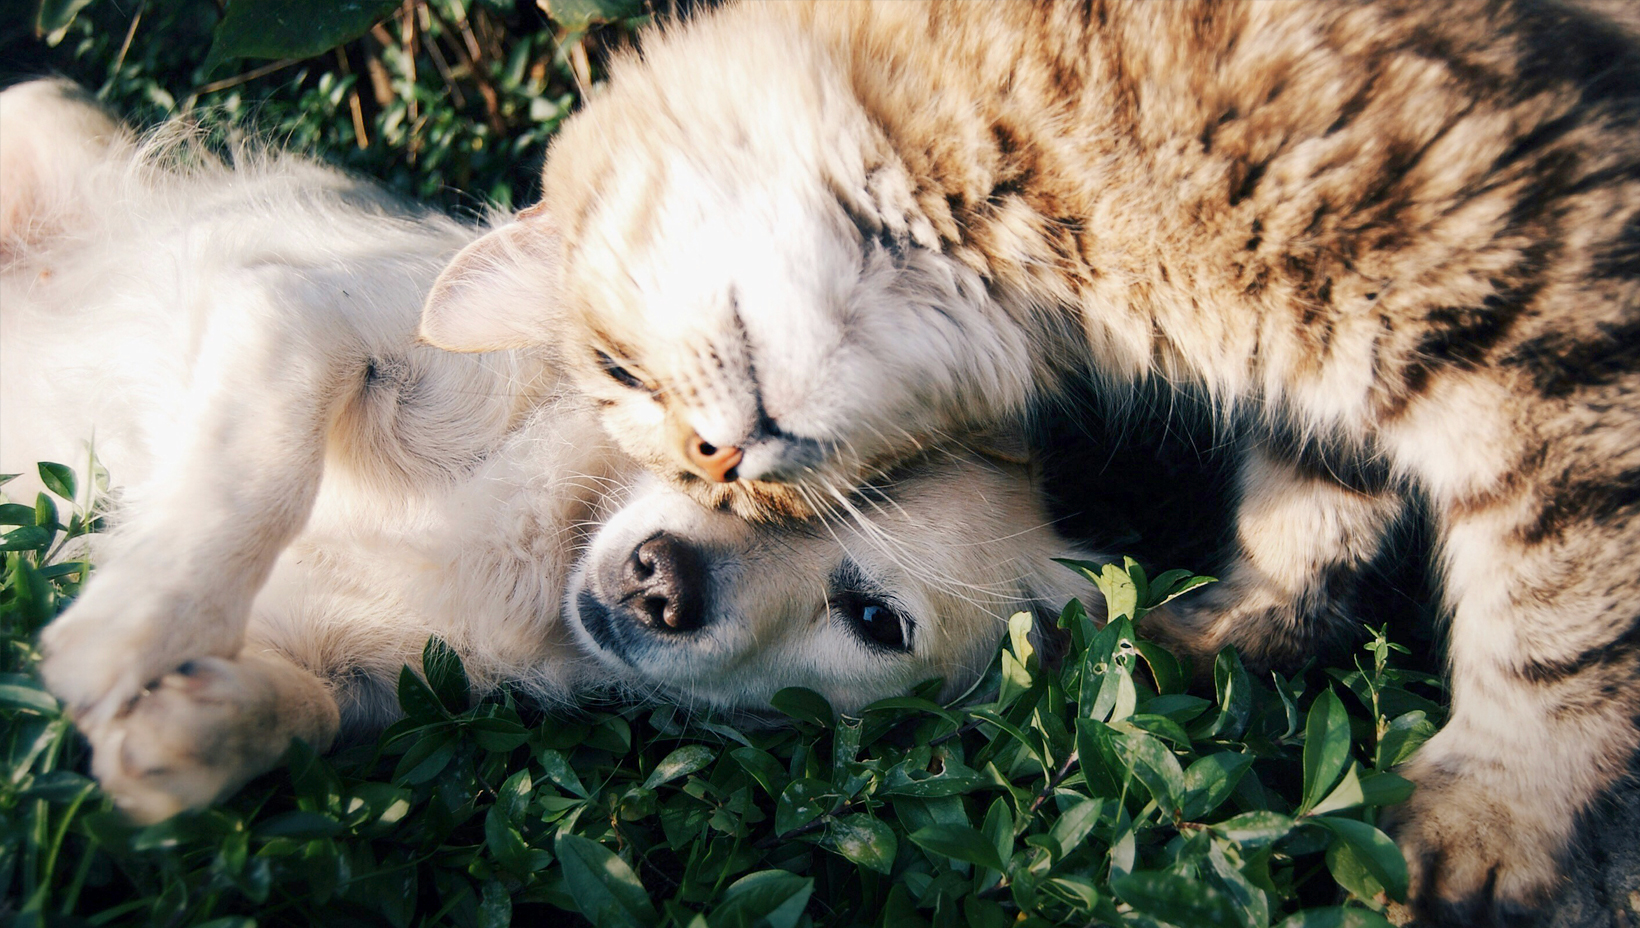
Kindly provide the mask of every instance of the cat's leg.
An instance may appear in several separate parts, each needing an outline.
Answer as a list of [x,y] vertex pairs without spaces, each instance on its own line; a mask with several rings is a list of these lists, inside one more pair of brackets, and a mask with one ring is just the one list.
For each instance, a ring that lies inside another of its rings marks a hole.
[[1448,724],[1423,747],[1403,771],[1418,787],[1408,802],[1393,811],[1396,833],[1412,871],[1414,908],[1426,919],[1449,925],[1515,924],[1552,897],[1580,816],[1625,773],[1640,741],[1640,580],[1633,569],[1640,556],[1640,529],[1633,510],[1634,447],[1603,455],[1548,454],[1545,460],[1576,461],[1577,474],[1558,466],[1551,473],[1517,474],[1504,491],[1444,506],[1440,514],[1447,596],[1453,613],[1450,636],[1452,714]]
[[158,821],[185,809],[202,807],[230,794],[253,777],[275,766],[294,738],[302,738],[318,750],[327,749],[337,734],[339,719],[337,702],[325,682],[274,650],[253,645],[234,658],[206,657],[188,662],[160,678],[112,718],[84,730],[93,748],[93,772],[119,808],[139,824]]
[[354,329],[327,307],[289,300],[247,271],[243,289],[216,304],[191,350],[196,359],[176,410],[156,409],[150,438],[160,453],[151,478],[128,487],[115,532],[99,550],[97,570],[76,602],[44,631],[42,673],[49,687],[89,731],[110,720],[155,681],[188,661],[210,656],[230,659],[241,652],[250,605],[281,551],[308,518],[320,481],[328,431],[346,397],[356,395],[365,379],[366,356]]
[[1214,654],[1227,645],[1234,646],[1245,662],[1256,669],[1293,664],[1346,636],[1367,617],[1356,615],[1355,600],[1365,569],[1383,553],[1389,531],[1405,513],[1402,495],[1381,485],[1360,489],[1345,486],[1324,471],[1264,448],[1252,447],[1240,461],[1235,537],[1226,562],[1218,567],[1219,582],[1146,618],[1146,631],[1191,659],[1198,674],[1210,668]]

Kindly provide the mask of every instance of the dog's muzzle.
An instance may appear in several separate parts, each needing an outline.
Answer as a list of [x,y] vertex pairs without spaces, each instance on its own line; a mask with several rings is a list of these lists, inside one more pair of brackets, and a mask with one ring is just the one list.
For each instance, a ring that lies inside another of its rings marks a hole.
[[633,667],[640,652],[668,640],[681,641],[704,626],[707,617],[705,560],[701,552],[686,540],[661,531],[637,545],[603,586],[614,601],[612,605],[586,588],[576,598],[580,621],[595,642]]

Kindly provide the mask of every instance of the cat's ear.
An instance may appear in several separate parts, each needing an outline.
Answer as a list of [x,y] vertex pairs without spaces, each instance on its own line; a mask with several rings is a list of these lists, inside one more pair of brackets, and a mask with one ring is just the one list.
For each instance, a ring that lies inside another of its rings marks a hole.
[[519,213],[513,220],[492,230],[462,249],[436,280],[424,305],[419,337],[428,344],[451,351],[476,352],[519,348],[538,344],[552,339],[561,282],[561,238],[551,218],[538,206]]
[[1005,422],[973,434],[963,442],[976,453],[995,462],[1019,466],[1034,466],[1035,462],[1025,425],[1017,422]]

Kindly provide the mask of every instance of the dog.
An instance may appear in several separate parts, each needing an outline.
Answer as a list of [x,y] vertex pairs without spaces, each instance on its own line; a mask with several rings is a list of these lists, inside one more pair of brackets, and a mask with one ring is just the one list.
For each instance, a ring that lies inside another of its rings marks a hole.
[[[1092,586],[1053,559],[1097,556],[1054,531],[1029,464],[1006,439],[928,452],[850,502],[851,514],[817,523],[752,523],[698,503],[648,475],[602,435],[593,401],[568,383],[550,349],[456,355],[419,343],[421,309],[439,269],[486,230],[403,204],[375,186],[299,157],[242,150],[226,165],[185,129],[138,139],[64,82],[35,81],[0,92],[0,467],[30,472],[36,460],[87,462],[86,441],[120,486],[110,528],[89,551],[97,566],[75,602],[43,631],[42,675],[93,745],[93,772],[121,809],[140,822],[210,803],[274,764],[294,736],[321,748],[396,718],[395,680],[436,634],[459,654],[478,694],[508,683],[553,708],[598,695],[664,701],[695,709],[765,713],[781,687],[808,686],[848,712],[937,676],[954,695],[978,679],[1013,612],[1051,613]],[[5,487],[13,495],[35,489],[23,477]]]

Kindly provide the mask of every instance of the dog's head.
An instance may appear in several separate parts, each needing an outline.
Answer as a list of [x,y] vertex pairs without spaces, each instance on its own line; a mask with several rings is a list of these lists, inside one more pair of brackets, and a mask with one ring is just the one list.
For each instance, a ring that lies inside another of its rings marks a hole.
[[1023,466],[957,452],[920,459],[878,489],[858,496],[850,516],[798,523],[747,522],[719,509],[709,509],[655,481],[601,527],[568,587],[566,611],[578,639],[614,679],[636,693],[696,707],[748,711],[767,710],[770,697],[785,686],[804,686],[826,696],[841,711],[851,711],[932,678],[942,678],[948,697],[968,689],[988,662],[1011,614],[1030,610],[1049,633],[1060,608],[1072,596],[1087,599],[1093,587],[1053,558],[1090,556],[1059,536],[1049,524]]

